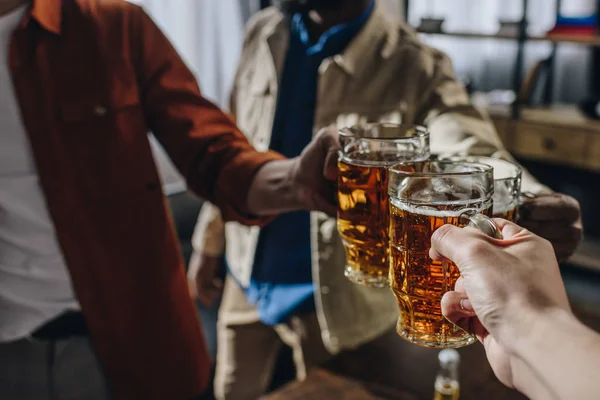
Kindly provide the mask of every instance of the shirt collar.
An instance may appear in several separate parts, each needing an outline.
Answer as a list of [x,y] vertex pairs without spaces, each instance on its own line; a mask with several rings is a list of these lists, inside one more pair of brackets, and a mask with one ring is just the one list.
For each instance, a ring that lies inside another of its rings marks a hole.
[[[30,15],[30,17],[34,19],[45,29],[53,33],[58,35],[61,33],[62,17],[62,0],[34,0]],[[24,25],[25,25],[29,22],[29,18],[25,18]]]
[[305,49],[308,55],[314,55],[318,54],[326,57],[334,55],[342,51],[365,24],[373,12],[375,5],[375,0],[371,0],[370,4],[362,14],[348,22],[341,24],[332,27],[322,34],[316,43],[312,43],[302,14],[297,13],[293,16],[291,29],[292,35],[298,39]]
[[374,62],[376,57],[382,57],[383,60],[387,59],[394,51],[401,36],[405,34],[406,29],[398,29],[397,24],[388,18],[385,12],[380,5],[376,3],[372,14],[356,37],[339,56],[334,58],[337,65],[345,71],[348,75],[355,76],[360,76],[366,68]]

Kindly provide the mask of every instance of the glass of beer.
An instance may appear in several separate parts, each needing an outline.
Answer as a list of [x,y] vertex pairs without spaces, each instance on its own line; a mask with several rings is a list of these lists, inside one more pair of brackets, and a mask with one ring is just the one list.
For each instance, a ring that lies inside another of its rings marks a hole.
[[492,167],[486,164],[450,161],[425,161],[417,163],[404,163],[390,169],[389,193],[390,197],[390,285],[397,299],[400,311],[397,327],[398,334],[412,343],[431,348],[456,348],[472,344],[476,339],[444,318],[441,312],[440,301],[445,292],[452,290],[460,274],[458,268],[451,262],[434,261],[429,256],[432,234],[440,227],[446,224],[461,226],[475,226],[496,237],[501,238],[498,228],[488,216],[492,215],[494,184]]
[[388,196],[388,168],[401,162],[425,160],[430,156],[429,132],[421,126],[386,123],[374,123],[356,126],[342,130],[340,134],[341,150],[338,165],[338,228],[346,254],[345,276],[352,282],[373,287],[388,287],[389,257],[388,235],[389,219]]
[[496,158],[480,156],[469,156],[465,157],[454,157],[448,158],[448,160],[473,162],[485,164],[492,166],[494,170],[494,175],[493,216],[496,218],[502,218],[514,222],[516,221],[521,194],[522,168],[518,165],[512,162]]
[[476,161],[492,166],[494,170],[494,177],[493,216],[497,218],[502,218],[510,221],[515,222],[517,218],[518,208],[520,203],[521,191],[522,171],[521,167],[511,162],[493,158],[481,157]]

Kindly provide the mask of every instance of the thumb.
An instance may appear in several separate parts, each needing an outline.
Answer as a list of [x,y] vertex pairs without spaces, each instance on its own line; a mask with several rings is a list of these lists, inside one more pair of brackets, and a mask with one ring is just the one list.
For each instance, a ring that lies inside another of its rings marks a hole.
[[334,128],[325,128],[319,132],[319,139],[320,147],[325,158],[324,162],[323,173],[324,177],[328,180],[333,180],[337,179],[337,174],[338,170],[337,165],[339,152],[341,148],[338,131]]
[[468,257],[472,255],[473,247],[487,242],[487,236],[480,231],[474,228],[462,228],[452,225],[444,225],[434,232],[431,239],[431,246],[429,254],[433,260],[450,260],[460,267],[466,262]]

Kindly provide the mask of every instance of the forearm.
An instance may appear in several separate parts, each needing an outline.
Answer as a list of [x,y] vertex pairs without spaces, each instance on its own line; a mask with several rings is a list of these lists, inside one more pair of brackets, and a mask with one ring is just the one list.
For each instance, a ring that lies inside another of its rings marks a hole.
[[600,369],[600,336],[579,322],[570,312],[560,309],[554,309],[532,318],[530,328],[515,335],[512,344],[516,357],[514,376],[516,387],[532,399],[547,399],[549,394],[554,398],[562,400],[593,398],[597,388],[597,376]]
[[285,158],[281,155],[273,152],[260,153],[255,150],[232,120],[201,94],[193,75],[166,38],[150,18],[138,8],[131,26],[131,45],[134,50],[132,58],[140,88],[142,106],[144,111],[145,122],[167,152],[179,171],[186,179],[189,188],[201,197],[218,206],[225,221],[233,220],[248,225],[259,225],[269,221],[264,218],[258,218],[247,209],[247,198],[250,183],[264,163]]
[[291,178],[293,169],[297,166],[294,159],[289,160],[281,160],[269,162],[262,167],[255,176],[248,195],[248,209],[252,214],[260,216],[275,215],[280,213],[298,210],[303,208],[298,195],[298,189],[293,183]]

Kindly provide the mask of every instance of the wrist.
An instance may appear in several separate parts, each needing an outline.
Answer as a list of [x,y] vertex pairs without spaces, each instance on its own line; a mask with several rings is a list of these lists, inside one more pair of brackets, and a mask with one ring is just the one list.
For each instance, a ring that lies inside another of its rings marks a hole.
[[541,308],[536,308],[529,305],[520,304],[513,307],[507,307],[507,315],[506,320],[501,325],[499,336],[499,341],[514,354],[519,356],[525,353],[525,350],[531,349],[534,344],[539,343],[540,338],[547,337],[548,331],[558,323],[571,323],[575,319],[571,312],[557,306]]
[[517,335],[513,335],[510,349],[512,357],[511,363],[515,387],[530,398],[537,399],[548,398],[547,394],[552,393],[556,399],[564,399],[587,398],[578,391],[587,389],[578,383],[585,382],[592,382],[587,375],[594,375],[600,366],[597,355],[600,354],[600,341],[597,334],[585,326],[567,309],[559,307],[552,307],[530,314],[531,321],[527,324],[528,330],[520,329]]
[[298,164],[298,158],[293,159],[279,160],[270,162],[266,164],[259,170],[254,179],[248,197],[248,208],[253,214],[261,216],[278,214],[283,212],[303,209],[298,189],[295,183],[295,176],[297,172]]

